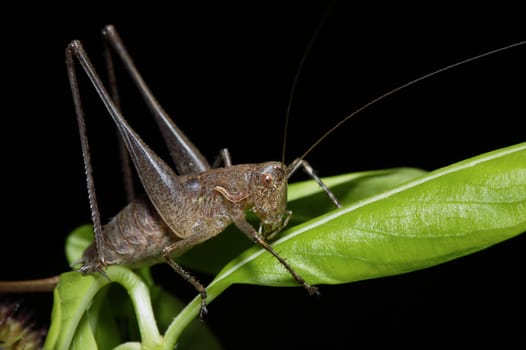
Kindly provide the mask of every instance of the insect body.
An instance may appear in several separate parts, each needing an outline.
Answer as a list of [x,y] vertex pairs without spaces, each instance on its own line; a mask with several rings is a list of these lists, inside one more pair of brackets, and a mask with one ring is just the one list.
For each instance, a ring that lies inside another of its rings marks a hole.
[[[260,219],[264,227],[269,228],[264,232],[273,232],[282,228],[286,203],[286,169],[278,162],[269,162],[255,165],[250,164],[214,169],[197,175],[181,176],[181,193],[171,208],[170,215],[177,220],[177,231],[173,232],[147,198],[139,197],[133,201],[103,228],[104,259],[106,264],[119,264],[133,266],[162,261],[162,250],[172,244],[180,248],[166,249],[166,252],[172,251],[182,253],[184,248],[189,248],[221,232],[234,221],[241,230],[246,229],[241,222],[246,210],[253,210]],[[93,246],[85,253],[83,270],[95,270],[100,261]],[[253,235],[253,231],[246,234]]]
[[[314,173],[306,161],[298,159],[288,166],[280,162],[232,165],[227,151],[222,152],[223,168],[212,168],[198,150],[167,116],[153,96],[139,74],[114,28],[110,25],[104,29],[104,35],[120,57],[134,80],[158,123],[177,168],[179,175],[147,146],[126,122],[113,99],[106,90],[79,42],[74,40],[66,49],[66,62],[75,105],[82,147],[96,241],[83,254],[80,272],[103,272],[104,266],[117,264],[135,267],[166,261],[171,267],[195,287],[201,295],[201,318],[206,312],[206,289],[192,276],[174,261],[173,257],[217,235],[232,223],[253,241],[276,257],[298,283],[311,294],[318,294],[317,288],[308,284],[265,240],[274,237],[287,223],[291,213],[286,210],[288,177],[300,166],[317,181],[328,194],[337,207],[341,206],[334,196]],[[96,199],[89,151],[74,62],[76,58],[93,84],[114,121],[131,158],[147,196],[137,197],[105,226],[101,225]],[[260,221],[260,227],[257,231],[245,218],[246,211],[252,211]]]

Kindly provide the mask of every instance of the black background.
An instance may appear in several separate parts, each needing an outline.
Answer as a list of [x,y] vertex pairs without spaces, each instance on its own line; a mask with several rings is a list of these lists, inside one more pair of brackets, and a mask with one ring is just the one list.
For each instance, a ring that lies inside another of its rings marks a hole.
[[[3,12],[1,36],[3,222],[0,264],[1,279],[38,278],[68,270],[63,251],[64,238],[73,228],[90,220],[78,135],[64,63],[64,48],[71,39],[81,39],[96,65],[102,70],[100,29],[109,22],[116,25],[143,75],[166,110],[210,160],[221,147],[229,147],[235,163],[281,159],[285,110],[296,68],[328,4],[323,2],[297,3],[252,2],[243,5],[171,3],[170,7],[153,3],[120,6],[88,2],[62,7],[22,7]],[[439,266],[405,275],[338,286],[321,286],[322,298],[309,298],[301,288],[232,287],[210,305],[207,323],[227,348],[272,348],[344,344],[358,347],[380,345],[427,348],[434,345],[526,345],[523,323],[525,311],[524,262],[525,237],[520,236],[482,252]],[[525,39],[521,20],[513,18],[514,9],[483,15],[451,8],[366,9],[340,2],[335,4],[307,59],[294,96],[287,147],[287,161],[300,154],[326,130],[355,109],[379,95],[410,80],[446,65]],[[385,99],[340,128],[307,157],[321,176],[368,169],[410,166],[431,170],[487,151],[524,141],[525,48],[521,47],[453,69]],[[113,127],[88,85],[83,85],[100,207],[105,219],[116,213],[124,203]],[[127,79],[120,79],[125,114],[135,128],[156,149],[163,150],[155,127]],[[48,321],[52,295],[29,295],[21,297],[44,324]],[[191,298],[195,292],[164,266],[158,266],[159,275],[185,298]]]

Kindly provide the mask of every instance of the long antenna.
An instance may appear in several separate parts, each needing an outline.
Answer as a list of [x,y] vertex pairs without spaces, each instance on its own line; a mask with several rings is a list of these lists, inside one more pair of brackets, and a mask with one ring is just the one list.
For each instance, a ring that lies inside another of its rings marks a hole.
[[303,153],[299,159],[303,159],[316,147],[325,139],[343,124],[356,115],[366,109],[380,101],[398,92],[429,78],[443,72],[465,64],[503,51],[526,44],[525,40],[486,52],[436,70],[432,72],[410,81],[379,96],[355,110],[355,111],[348,115],[327,131]]
[[327,22],[329,16],[332,12],[332,10],[337,0],[335,0],[330,3],[325,12],[321,20],[318,24],[306,47],[299,63],[296,69],[292,84],[290,91],[288,100],[287,104],[283,137],[282,154],[281,160],[283,164],[285,161],[286,147],[289,123],[293,101],[298,83],[299,79],[304,67],[306,59],[309,55],[312,48],[323,28]]

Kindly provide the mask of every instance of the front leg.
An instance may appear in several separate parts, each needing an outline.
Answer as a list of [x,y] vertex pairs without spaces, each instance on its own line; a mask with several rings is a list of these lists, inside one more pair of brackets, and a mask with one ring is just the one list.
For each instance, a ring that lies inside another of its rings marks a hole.
[[298,158],[291,163],[288,168],[288,178],[290,178],[300,166],[301,166],[306,173],[316,182],[329,197],[334,204],[337,208],[342,208],[341,204],[336,197],[330,190],[323,182],[315,172],[314,170],[306,160]]
[[247,235],[252,241],[273,255],[289,272],[296,281],[305,288],[310,295],[319,295],[318,288],[309,284],[284,260],[263,238],[252,226],[251,224],[247,222],[243,212],[237,212],[230,216],[237,228]]

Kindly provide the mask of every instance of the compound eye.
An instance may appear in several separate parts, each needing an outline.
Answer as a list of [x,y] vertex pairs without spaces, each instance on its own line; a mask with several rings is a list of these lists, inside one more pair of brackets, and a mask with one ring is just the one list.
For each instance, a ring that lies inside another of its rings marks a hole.
[[263,173],[262,176],[262,183],[263,185],[268,187],[268,186],[272,185],[273,181],[273,178],[271,174],[267,173]]

